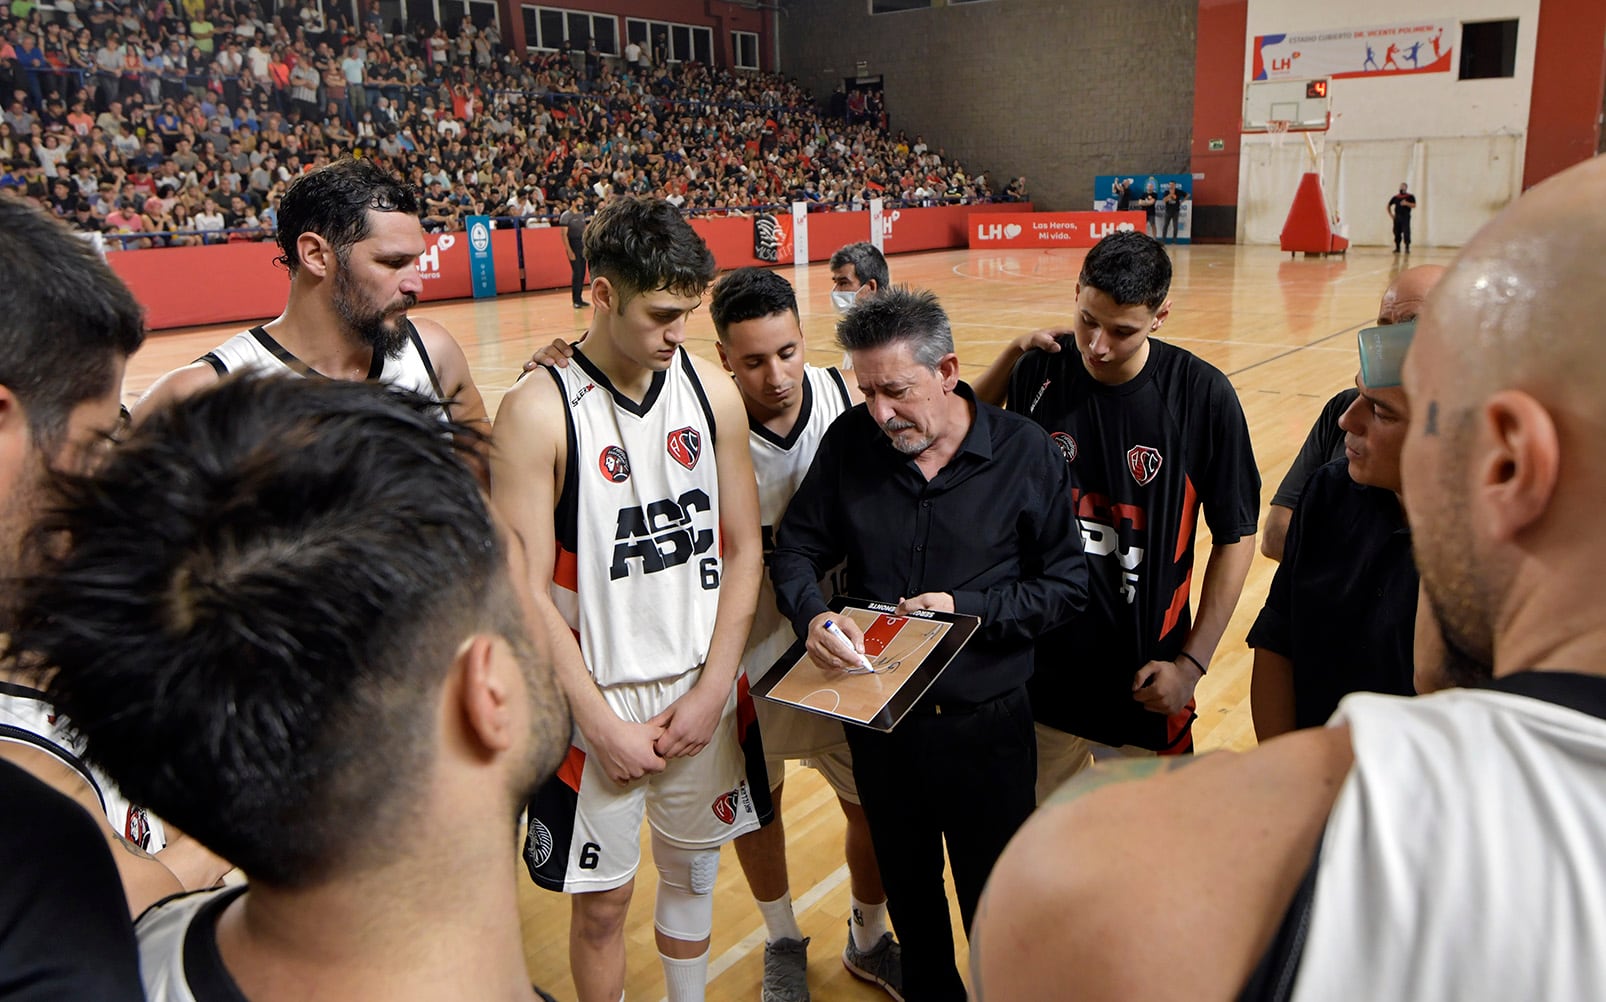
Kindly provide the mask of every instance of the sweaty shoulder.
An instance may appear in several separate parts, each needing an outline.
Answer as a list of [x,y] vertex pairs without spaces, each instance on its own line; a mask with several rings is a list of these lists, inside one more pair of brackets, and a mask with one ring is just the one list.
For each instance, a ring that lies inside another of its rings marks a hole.
[[687,350],[685,355],[690,359],[694,371],[711,401],[733,398],[739,402],[740,398],[730,375],[719,364]]
[[503,396],[493,423],[493,441],[499,441],[509,434],[523,438],[552,438],[563,441],[566,431],[562,390],[554,372],[543,367],[524,374]]
[[171,371],[158,378],[142,395],[130,411],[136,423],[143,421],[146,416],[154,411],[195,394],[214,384],[221,378],[218,372],[209,362],[201,360]]
[[[1347,727],[1294,732],[1246,754],[1220,753],[1203,757],[1186,768],[1139,781],[1108,783],[1100,769],[1090,770],[1045,804],[1018,833],[993,871],[972,935],[977,998],[991,1001],[1041,998],[1043,985],[1061,986],[1057,998],[1087,1000],[1231,998],[1240,990],[1267,948],[1309,866],[1325,822],[1353,761]],[[1091,789],[1077,797],[1077,784]]]
[[444,350],[451,346],[457,346],[454,336],[442,325],[431,319],[420,317],[409,317],[426,349],[433,355],[439,350]]

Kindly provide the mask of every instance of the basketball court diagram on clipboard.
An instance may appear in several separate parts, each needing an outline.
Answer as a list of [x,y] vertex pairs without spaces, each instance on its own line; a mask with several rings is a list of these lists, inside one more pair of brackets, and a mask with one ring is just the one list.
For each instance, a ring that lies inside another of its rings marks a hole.
[[804,641],[797,641],[754,688],[754,695],[878,730],[890,731],[932,684],[979,627],[978,617],[923,610],[900,617],[894,605],[838,596],[829,605],[843,619],[850,619],[861,629],[869,670],[842,671],[819,667],[807,653]]

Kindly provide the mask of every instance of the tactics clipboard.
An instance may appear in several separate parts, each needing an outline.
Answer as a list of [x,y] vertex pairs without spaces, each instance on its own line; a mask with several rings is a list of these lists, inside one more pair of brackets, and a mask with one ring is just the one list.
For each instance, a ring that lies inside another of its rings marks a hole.
[[807,654],[804,640],[797,641],[753,688],[753,695],[854,724],[890,733],[980,627],[979,617],[924,610],[898,617],[895,604],[838,596],[828,606],[843,618],[851,618],[864,634],[865,653],[874,671],[867,673],[852,673],[822,668]]

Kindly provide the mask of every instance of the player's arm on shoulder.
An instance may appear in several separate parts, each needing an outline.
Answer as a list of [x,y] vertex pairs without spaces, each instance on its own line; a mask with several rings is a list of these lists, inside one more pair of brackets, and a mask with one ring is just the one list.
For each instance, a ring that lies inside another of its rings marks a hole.
[[714,449],[720,494],[721,572],[716,622],[704,674],[711,684],[727,689],[734,683],[754,615],[763,572],[761,526],[756,481],[748,443],[746,411],[734,383],[716,363],[694,356],[693,360],[717,422]]
[[1202,757],[1185,770],[1160,758],[1091,768],[1055,793],[1017,833],[993,870],[971,929],[973,998],[985,1002],[1041,999],[1049,985],[1057,999],[1094,1000],[1231,998],[1239,991],[1270,942],[1310,863],[1321,832],[1352,761],[1347,727],[1297,732],[1246,754],[1223,753]]
[[456,339],[441,325],[431,320],[416,317],[413,321],[449,403],[449,414],[454,421],[489,432],[490,422],[485,402],[473,379],[466,356]]
[[1022,335],[1009,343],[983,374],[971,383],[978,400],[998,406],[1004,406],[1015,366],[1022,356],[1034,349],[1052,354],[1061,351],[1060,336],[1075,334],[1071,327],[1053,327],[1033,331]]
[[131,409],[132,420],[137,425],[142,423],[148,415],[177,401],[188,397],[216,383],[220,378],[216,370],[206,361],[198,361],[169,372],[157,379],[142,395]]
[[183,892],[185,888],[179,879],[162,861],[122,838],[112,826],[95,791],[78,772],[48,754],[28,746],[8,742],[0,744],[0,758],[11,763],[75,802],[90,814],[106,841],[119,874],[131,916],[136,918],[147,908],[166,897]]

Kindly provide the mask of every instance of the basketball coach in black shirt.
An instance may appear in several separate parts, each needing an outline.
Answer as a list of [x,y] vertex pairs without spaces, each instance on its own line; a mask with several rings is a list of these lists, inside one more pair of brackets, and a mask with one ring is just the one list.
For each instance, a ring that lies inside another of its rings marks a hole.
[[[1034,422],[979,402],[959,373],[949,320],[932,294],[895,287],[853,308],[839,323],[838,338],[866,400],[830,426],[779,527],[771,571],[779,606],[819,664],[843,670],[855,667],[823,627],[832,616],[817,584],[825,572],[845,559],[847,595],[899,603],[899,613],[927,609],[980,616],[980,630],[890,735],[848,725],[855,775],[902,948],[905,998],[925,1000],[963,1000],[943,882],[943,849],[946,844],[964,924],[969,929],[981,889],[1007,841],[1032,810],[1037,757],[1027,690],[1036,636],[1070,619],[1086,602],[1087,572],[1063,454]],[[851,619],[835,619],[860,651],[863,641]]]

